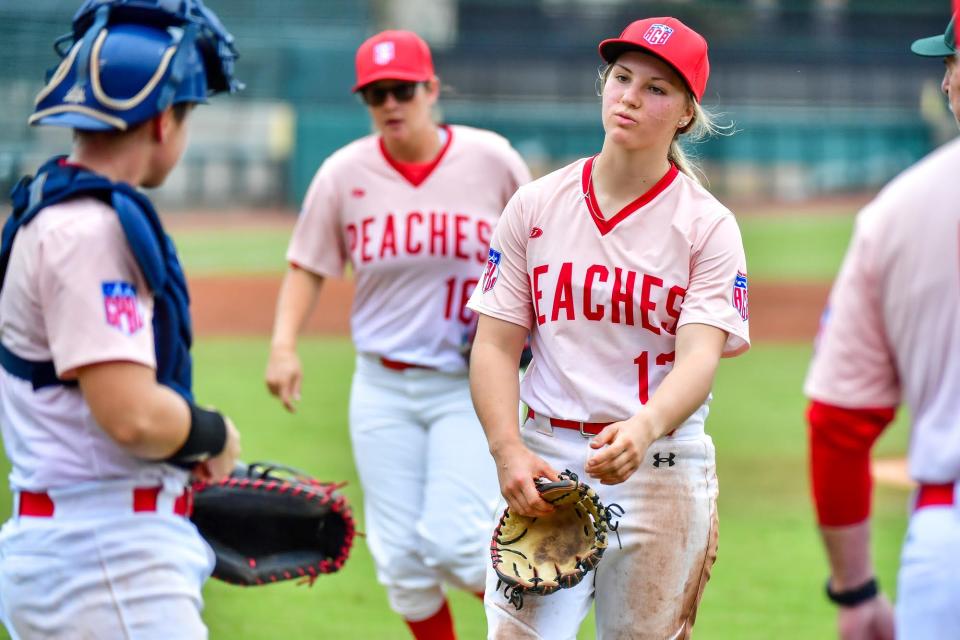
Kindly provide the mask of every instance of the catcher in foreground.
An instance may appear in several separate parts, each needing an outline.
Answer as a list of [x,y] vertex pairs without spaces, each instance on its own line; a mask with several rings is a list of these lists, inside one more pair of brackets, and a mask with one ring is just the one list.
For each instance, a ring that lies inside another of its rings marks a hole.
[[607,546],[608,531],[618,529],[611,519],[623,514],[622,508],[614,504],[604,507],[595,491],[580,481],[575,473],[568,470],[559,475],[559,480],[554,482],[544,481],[537,483],[541,498],[555,507],[555,511],[547,516],[537,517],[524,516],[505,509],[493,536],[491,547],[492,565],[499,579],[498,589],[505,584],[504,595],[518,610],[522,608],[524,594],[549,595],[562,588],[570,588],[581,582],[586,574],[597,566]]
[[303,578],[310,584],[321,574],[332,573],[340,569],[349,555],[355,531],[351,510],[344,497],[336,491],[343,485],[321,482],[292,468],[262,463],[238,466],[230,477],[213,484],[200,482],[194,485],[194,506],[191,518],[217,556],[213,577],[229,583],[244,586],[261,585],[285,580]]
[[79,5],[67,33],[53,43],[57,55],[28,123],[73,129],[69,154],[52,157],[14,187],[0,240],[0,422],[4,447],[11,466],[12,513],[0,532],[0,622],[12,638],[207,638],[201,590],[212,566],[209,551],[187,518],[190,493],[184,490],[190,471],[215,481],[229,474],[240,451],[240,435],[228,417],[198,405],[193,392],[192,335],[188,286],[172,239],[165,233],[163,218],[141,188],[159,187],[176,166],[186,147],[194,107],[243,87],[233,72],[237,54],[233,38],[216,15],[199,0],[76,0],[55,6]]

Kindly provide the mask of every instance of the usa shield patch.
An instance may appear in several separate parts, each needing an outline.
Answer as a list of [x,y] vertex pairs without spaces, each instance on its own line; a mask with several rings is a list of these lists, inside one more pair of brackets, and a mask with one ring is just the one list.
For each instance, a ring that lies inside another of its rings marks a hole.
[[489,255],[485,270],[483,277],[482,292],[485,293],[493,289],[499,277],[499,269],[502,253],[490,247]]
[[733,305],[742,319],[746,322],[749,318],[748,293],[748,282],[747,275],[738,271],[735,278],[733,290]]
[[136,289],[132,283],[121,281],[108,281],[102,283],[102,293],[107,324],[119,330],[127,335],[133,335],[144,327],[143,317],[141,313],[137,298]]

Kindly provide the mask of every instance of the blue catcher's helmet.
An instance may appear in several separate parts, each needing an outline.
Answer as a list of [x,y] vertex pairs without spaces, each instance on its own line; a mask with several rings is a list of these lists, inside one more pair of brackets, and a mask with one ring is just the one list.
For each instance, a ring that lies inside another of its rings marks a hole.
[[234,76],[234,62],[237,56],[232,38],[212,11],[199,0],[86,0],[73,18],[73,30],[54,44],[62,59],[60,65],[48,72],[47,84],[37,96],[35,110],[28,121],[31,125],[59,125],[81,130],[125,130],[149,119],[176,103],[205,103],[210,94],[239,91],[243,86]]

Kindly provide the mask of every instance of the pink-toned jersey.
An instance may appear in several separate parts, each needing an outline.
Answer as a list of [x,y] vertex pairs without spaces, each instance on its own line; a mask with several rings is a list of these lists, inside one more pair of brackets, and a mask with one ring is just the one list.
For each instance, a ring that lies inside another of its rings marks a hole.
[[[508,205],[495,232],[484,277],[468,305],[476,311],[532,329],[533,361],[521,384],[521,399],[537,412],[556,418],[595,422],[618,421],[634,415],[649,398],[672,367],[677,327],[698,322],[717,327],[728,333],[724,354],[733,356],[749,348],[746,264],[739,231],[734,216],[704,189],[674,168],[649,192],[613,216],[603,216],[595,207],[590,176],[592,159],[581,160],[521,188]],[[707,412],[706,403],[686,424],[701,426]]]
[[960,141],[955,141],[922,161],[893,181],[858,215],[855,233],[832,291],[804,389],[810,398],[844,408],[888,408],[906,402],[913,422],[909,453],[909,472],[916,481],[932,483],[950,482],[960,478],[960,247],[960,182],[956,179],[960,163]]
[[463,353],[471,338],[477,318],[464,306],[477,282],[478,266],[485,263],[491,234],[503,208],[518,186],[529,180],[529,170],[505,139],[491,132],[462,126],[443,127],[448,139],[433,167],[417,185],[406,178],[387,154],[379,136],[367,136],[337,151],[322,164],[309,189],[286,256],[291,263],[319,275],[341,277],[348,262],[355,277],[355,295],[351,318],[352,335],[358,351],[450,372],[466,370]]
[[[49,207],[17,234],[0,300],[0,339],[7,348],[24,359],[53,362],[58,375],[65,379],[75,378],[77,367],[108,361],[128,361],[156,367],[151,321],[154,302],[113,210],[95,199],[79,199]],[[44,490],[97,480],[117,479],[156,480],[175,472],[165,465],[139,460],[116,445],[95,421],[78,387],[48,386],[35,391],[29,382],[0,369],[0,425],[7,454],[12,464],[11,485],[14,490]]]

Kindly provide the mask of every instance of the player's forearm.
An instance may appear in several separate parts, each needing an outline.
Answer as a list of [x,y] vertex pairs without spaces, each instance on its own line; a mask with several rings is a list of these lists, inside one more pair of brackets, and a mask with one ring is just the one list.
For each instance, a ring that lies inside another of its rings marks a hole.
[[163,460],[169,458],[181,448],[187,439],[191,420],[189,407],[186,401],[170,388],[157,384],[152,391],[150,400],[138,416],[139,420],[134,430],[132,439],[125,443],[121,443],[127,451],[138,457],[154,460]]
[[471,353],[470,376],[471,393],[475,409],[486,436],[491,454],[496,457],[503,449],[521,444],[518,427],[519,385],[517,373],[517,364],[519,360],[519,349],[516,353],[497,345],[486,342],[474,343]]
[[719,360],[719,352],[710,345],[699,345],[682,354],[678,352],[677,359],[674,366],[642,410],[647,416],[647,423],[651,425],[652,433],[649,434],[651,441],[661,437],[677,428],[704,403],[711,390]]
[[874,570],[870,550],[870,520],[858,524],[842,527],[820,527],[821,536],[828,555],[831,568],[831,586],[834,591],[843,591],[858,588],[874,576]]
[[82,368],[78,372],[80,388],[98,424],[120,447],[137,457],[156,460],[166,459],[178,451],[187,439],[191,418],[188,403],[173,390],[157,383],[154,371],[148,367],[128,362],[109,362]]
[[271,344],[271,349],[294,349],[300,332],[316,303],[324,278],[298,267],[291,266],[284,277],[278,298]]

